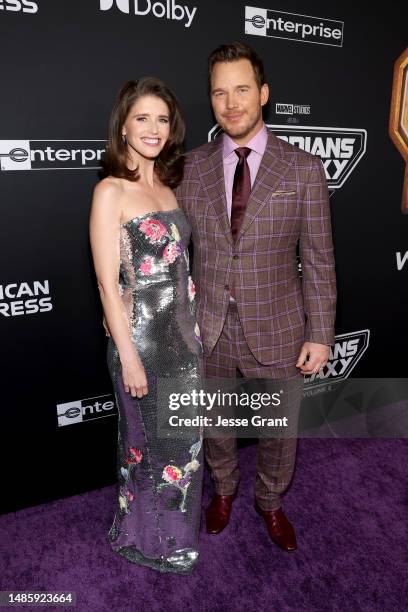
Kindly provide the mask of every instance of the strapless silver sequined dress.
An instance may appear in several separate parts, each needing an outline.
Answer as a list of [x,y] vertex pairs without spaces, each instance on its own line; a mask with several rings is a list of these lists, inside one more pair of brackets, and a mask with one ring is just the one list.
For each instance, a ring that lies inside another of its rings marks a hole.
[[187,393],[199,388],[202,378],[202,347],[198,327],[195,320],[194,285],[190,276],[187,246],[191,235],[191,230],[183,211],[178,209],[144,214],[120,225],[120,258],[119,291],[129,319],[132,339],[145,368],[150,392],[141,399],[134,398],[124,391],[119,355],[113,339],[109,339],[107,357],[119,413],[118,434],[118,505],[113,523],[109,533],[109,540],[114,551],[131,561],[165,572],[190,573],[197,562],[203,466],[202,433],[199,428],[193,428],[181,437],[158,437],[158,421],[169,417],[169,405],[158,392],[160,380],[167,379],[177,381],[177,387]]

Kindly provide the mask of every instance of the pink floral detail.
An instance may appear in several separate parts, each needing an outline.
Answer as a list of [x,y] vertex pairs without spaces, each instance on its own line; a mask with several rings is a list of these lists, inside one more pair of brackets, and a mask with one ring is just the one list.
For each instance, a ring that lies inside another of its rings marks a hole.
[[179,256],[181,252],[181,248],[179,244],[173,241],[170,241],[166,246],[163,252],[163,256],[164,260],[168,263],[173,263],[178,256]]
[[195,297],[196,290],[195,285],[190,275],[188,278],[188,293],[190,301],[193,301]]
[[133,493],[131,491],[127,490],[126,495],[129,502],[133,501],[134,497]]
[[160,221],[151,218],[147,218],[140,223],[139,228],[145,235],[149,240],[152,243],[159,241],[163,236],[167,234],[166,228]]
[[182,478],[183,474],[181,470],[176,466],[169,466],[169,465],[165,467],[163,471],[162,478],[166,481],[170,483],[177,481],[178,481]]
[[176,487],[181,493],[182,497],[179,507],[182,513],[187,512],[186,501],[187,492],[190,485],[193,473],[197,471],[200,466],[200,464],[196,458],[200,451],[202,443],[202,437],[200,434],[200,439],[191,446],[189,452],[191,456],[191,460],[182,469],[174,465],[168,465],[163,469],[162,478],[167,482],[158,484],[157,490],[161,492],[164,488],[171,487]]
[[150,275],[152,271],[153,259],[152,257],[148,257],[141,263],[139,268],[141,273],[144,275]]
[[140,463],[142,459],[142,454],[140,450],[135,448],[136,447],[130,447],[129,451],[129,455],[125,460],[127,464],[136,463]]

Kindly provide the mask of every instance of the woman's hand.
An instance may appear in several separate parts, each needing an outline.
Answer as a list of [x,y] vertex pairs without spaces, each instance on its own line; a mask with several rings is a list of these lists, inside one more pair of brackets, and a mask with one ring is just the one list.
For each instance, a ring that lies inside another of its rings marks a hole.
[[122,361],[122,375],[125,392],[129,393],[134,397],[142,398],[143,396],[147,395],[148,391],[147,379],[144,367],[137,355]]

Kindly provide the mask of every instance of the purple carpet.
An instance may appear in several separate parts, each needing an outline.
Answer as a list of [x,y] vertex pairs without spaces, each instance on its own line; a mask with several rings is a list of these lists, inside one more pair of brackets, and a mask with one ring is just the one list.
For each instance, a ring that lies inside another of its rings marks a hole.
[[[191,576],[164,575],[132,564],[112,553],[107,540],[107,532],[111,524],[116,503],[116,487],[109,487],[0,517],[1,559],[1,590],[77,591],[76,608],[57,608],[80,612],[171,611],[313,611],[403,611],[408,607],[407,569],[408,565],[408,505],[407,482],[408,441],[399,439],[309,440],[299,440],[296,477],[285,499],[285,511],[296,527],[299,551],[291,554],[281,551],[269,541],[262,520],[253,509],[253,490],[256,447],[252,446],[240,450],[241,484],[229,527],[219,536],[206,535],[202,521],[201,562]],[[211,487],[206,474],[204,505],[210,500]],[[40,606],[37,610],[56,608]]]

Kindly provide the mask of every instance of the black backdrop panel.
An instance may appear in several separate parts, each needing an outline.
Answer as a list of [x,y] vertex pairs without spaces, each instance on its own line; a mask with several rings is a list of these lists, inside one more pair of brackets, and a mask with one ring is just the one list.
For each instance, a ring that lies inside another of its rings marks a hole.
[[[3,51],[0,132],[2,221],[1,225],[0,320],[2,343],[2,420],[1,439],[4,491],[2,513],[110,484],[115,481],[116,415],[105,359],[106,341],[101,323],[102,315],[88,245],[88,220],[92,190],[97,181],[98,152],[104,147],[109,114],[115,94],[125,80],[152,73],[164,79],[177,93],[187,122],[187,150],[206,141],[214,123],[207,96],[206,59],[209,52],[221,43],[240,39],[252,45],[263,56],[272,97],[265,121],[280,128],[280,135],[290,139],[300,130],[309,146],[318,146],[332,169],[344,162],[346,174],[358,152],[352,130],[366,137],[366,148],[341,186],[332,190],[331,200],[339,295],[336,331],[340,340],[364,336],[369,344],[353,370],[353,377],[406,376],[404,335],[406,331],[408,261],[399,267],[396,262],[406,254],[408,217],[401,215],[400,208],[404,163],[387,135],[393,64],[406,45],[404,21],[397,19],[393,10],[366,16],[339,3],[336,9],[324,2],[274,4],[271,0],[257,0],[257,22],[264,15],[289,22],[318,23],[331,19],[343,24],[342,47],[323,39],[305,42],[245,33],[249,8],[240,0],[124,1],[94,0],[84,3],[44,0],[21,2],[0,1],[0,33]],[[326,152],[330,137],[340,150]]]

